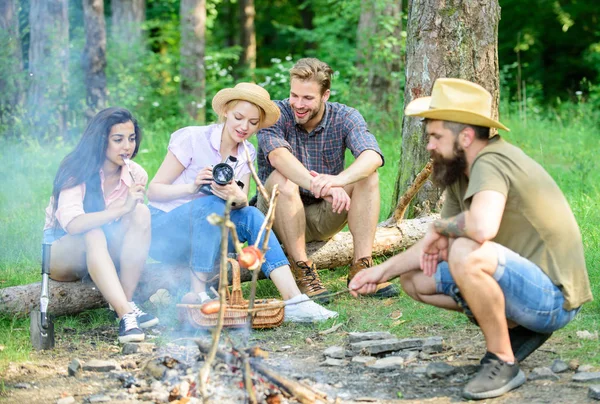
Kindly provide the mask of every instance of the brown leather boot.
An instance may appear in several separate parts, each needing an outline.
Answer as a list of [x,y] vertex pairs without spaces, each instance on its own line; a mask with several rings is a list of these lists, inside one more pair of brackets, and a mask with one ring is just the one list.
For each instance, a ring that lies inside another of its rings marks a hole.
[[296,261],[290,260],[292,272],[299,288],[301,292],[317,302],[322,304],[326,304],[330,302],[329,292],[324,286],[319,277],[315,264],[311,261]]
[[[399,288],[395,285],[389,282],[385,282],[378,285],[375,293],[370,296],[381,298],[387,298],[397,296],[399,295]],[[351,265],[348,276],[347,281],[348,285],[354,276],[364,269],[371,267],[373,265],[372,256],[361,258]]]

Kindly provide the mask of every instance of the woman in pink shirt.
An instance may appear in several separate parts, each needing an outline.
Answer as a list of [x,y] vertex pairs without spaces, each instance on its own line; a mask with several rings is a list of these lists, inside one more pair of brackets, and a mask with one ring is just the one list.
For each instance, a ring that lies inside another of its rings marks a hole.
[[50,278],[59,281],[74,281],[83,277],[87,272],[110,305],[114,308],[120,320],[118,338],[121,343],[145,340],[142,329],[158,324],[157,318],[141,310],[131,301],[146,260],[150,243],[150,214],[147,206],[143,204],[145,187],[148,177],[144,169],[136,163],[130,161],[138,152],[142,135],[136,120],[127,109],[109,108],[98,113],[89,123],[75,149],[63,159],[55,178],[52,197],[46,211],[46,221],[44,229],[44,243],[52,245],[50,268]]
[[[280,109],[270,99],[269,93],[260,86],[249,83],[240,83],[233,88],[223,89],[216,94],[212,102],[213,109],[224,123],[200,127],[186,127],[172,134],[165,159],[149,186],[148,195],[152,217],[152,243],[149,255],[164,262],[190,263],[191,269],[191,292],[183,298],[187,302],[204,302],[210,299],[206,291],[206,282],[217,274],[221,237],[220,227],[209,224],[206,219],[212,212],[223,216],[226,200],[231,196],[233,203],[231,217],[241,241],[254,244],[265,216],[257,209],[248,205],[248,192],[250,177],[249,164],[253,164],[256,154],[254,146],[246,140],[260,129],[275,124],[280,116]],[[323,321],[338,315],[309,300],[307,296],[300,293],[290,269],[288,261],[276,237],[273,233],[269,238],[268,249],[261,269],[266,276],[272,280],[287,304],[284,317],[288,321],[302,322]],[[233,170],[233,180],[225,185],[220,185],[213,181],[213,166],[223,162],[228,163]],[[250,152],[250,163],[244,151],[244,143]],[[229,249],[233,252],[230,238]]]

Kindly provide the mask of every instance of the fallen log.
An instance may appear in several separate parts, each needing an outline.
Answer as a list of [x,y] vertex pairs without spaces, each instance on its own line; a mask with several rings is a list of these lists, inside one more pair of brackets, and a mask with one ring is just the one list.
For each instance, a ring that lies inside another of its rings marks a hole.
[[[431,173],[431,164],[427,164],[417,176],[414,182],[400,199],[391,218],[379,224],[376,232],[372,257],[382,257],[410,247],[423,237],[429,225],[438,215],[433,215],[415,219],[401,220],[410,201]],[[105,300],[92,282],[89,280],[81,282],[58,282],[50,281],[50,299],[48,311],[56,316],[78,313],[85,310],[106,306]],[[159,289],[166,289],[173,295],[189,287],[189,270],[187,266],[178,266],[159,264],[148,264],[138,286],[134,300],[144,302]],[[352,235],[348,232],[340,232],[327,242],[315,242],[307,244],[307,253],[319,269],[336,267],[350,264],[353,257]],[[0,314],[9,315],[27,315],[30,311],[38,308],[41,288],[41,282],[0,289]],[[252,280],[252,272],[242,268],[240,281],[245,282]],[[258,184],[262,185],[253,171],[254,177]],[[231,272],[229,272],[229,284],[231,284]],[[265,279],[261,271],[259,279]]]
[[[107,306],[106,302],[91,280],[87,279],[82,282],[61,282],[49,281],[50,301],[48,311],[56,316],[78,313],[85,310]],[[135,300],[144,302],[159,289],[167,289],[173,296],[189,287],[189,269],[185,266],[152,263],[147,265],[137,290]],[[429,223],[435,218],[431,217],[405,220],[390,227],[378,227],[375,239],[373,257],[389,256],[397,251],[408,248],[423,236]],[[329,241],[308,243],[307,249],[309,256],[316,264],[318,268],[333,268],[349,264],[353,256],[352,235],[347,232],[341,232]],[[34,283],[0,289],[0,314],[11,315],[27,315],[30,311],[39,307],[41,283]],[[252,272],[242,268],[241,275],[242,282],[251,281]]]

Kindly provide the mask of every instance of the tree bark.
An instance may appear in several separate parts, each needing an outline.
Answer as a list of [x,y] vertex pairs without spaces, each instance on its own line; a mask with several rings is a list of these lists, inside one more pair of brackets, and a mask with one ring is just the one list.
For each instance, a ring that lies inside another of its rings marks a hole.
[[86,43],[82,59],[82,63],[85,72],[86,92],[86,102],[88,106],[87,114],[89,118],[93,117],[97,112],[106,106],[106,75],[105,71],[106,65],[106,28],[104,16],[104,4],[103,0],[83,0],[84,23],[86,36]]
[[181,24],[181,43],[180,47],[181,65],[180,69],[181,73],[181,88],[185,109],[189,116],[202,123],[205,121],[205,108],[206,104],[205,81],[205,68],[204,64],[205,50],[206,15],[206,0],[181,0],[180,8]]
[[361,0],[361,12],[357,29],[357,68],[359,72],[359,85],[368,97],[369,101],[375,105],[380,111],[391,112],[398,103],[401,85],[402,54],[401,49],[402,15],[402,1],[386,0]]
[[138,45],[142,43],[143,35],[142,24],[145,20],[146,8],[146,4],[145,0],[111,0],[111,33],[113,38],[120,44],[129,46],[134,45]]
[[[500,8],[497,0],[483,1],[451,0],[411,0],[409,4],[406,56],[405,105],[416,98],[430,95],[434,81],[441,77],[461,78],[478,83],[488,90],[493,96],[493,114],[496,118],[499,93],[499,71],[497,49]],[[424,133],[424,126],[420,120],[413,117],[405,117],[403,121],[402,136],[402,149],[398,175],[395,187],[394,200],[398,198],[429,160],[429,154],[426,150],[427,139]],[[428,181],[421,190],[413,202],[416,213],[426,213],[431,209],[438,209],[442,191]]]
[[[55,315],[75,314],[84,310],[106,306],[106,303],[99,291],[92,282],[60,282],[50,281],[50,302],[48,311]],[[396,251],[406,249],[423,237],[433,217],[405,220],[390,227],[378,226],[372,256],[377,257],[391,254]],[[190,269],[186,266],[178,266],[159,264],[148,264],[136,291],[135,300],[143,302],[159,289],[167,289],[173,295],[189,287]],[[347,232],[341,232],[328,242],[315,242],[307,244],[307,252],[318,268],[332,268],[350,264],[353,256],[352,236]],[[13,315],[24,315],[33,309],[38,308],[41,288],[41,283],[30,284],[0,289],[0,314]],[[250,281],[252,274],[249,270],[241,269],[241,282]]]
[[11,122],[10,118],[6,120],[5,116],[10,117],[24,100],[23,87],[23,64],[21,46],[21,38],[19,29],[18,12],[18,5],[17,0],[0,0],[0,71],[3,73],[0,76],[0,101],[0,120]]
[[240,25],[241,29],[240,35],[241,35],[240,41],[242,48],[242,54],[240,60],[240,65],[253,71],[256,67],[256,36],[254,20],[255,20],[255,11],[254,0],[239,0]]
[[28,105],[34,127],[39,129],[38,136],[42,136],[45,133],[52,133],[53,137],[66,135],[66,127],[69,45],[69,39],[68,0],[38,0],[30,2],[30,15],[29,80]]

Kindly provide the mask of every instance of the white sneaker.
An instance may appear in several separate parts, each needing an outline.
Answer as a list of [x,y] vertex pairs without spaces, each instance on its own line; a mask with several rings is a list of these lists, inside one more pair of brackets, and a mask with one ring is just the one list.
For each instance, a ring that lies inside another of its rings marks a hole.
[[313,301],[309,300],[308,295],[302,294],[286,301],[285,314],[284,321],[289,322],[305,323],[325,321],[329,319],[338,317],[338,313],[334,311],[328,310]]

